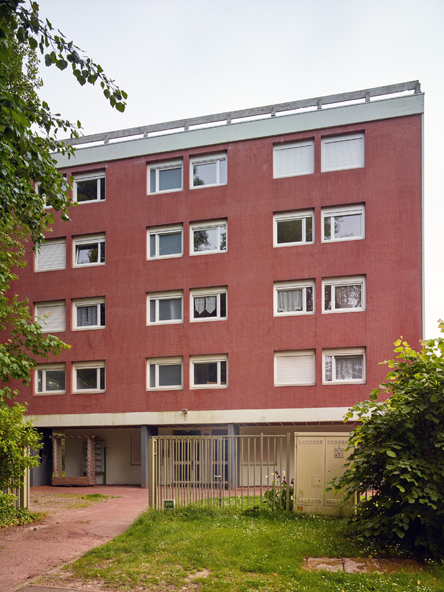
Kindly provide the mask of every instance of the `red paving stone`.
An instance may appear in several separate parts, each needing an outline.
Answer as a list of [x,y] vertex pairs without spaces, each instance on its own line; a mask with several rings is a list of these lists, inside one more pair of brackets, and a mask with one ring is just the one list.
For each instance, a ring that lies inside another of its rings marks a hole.
[[37,523],[20,527],[13,527],[0,531],[0,592],[11,592],[51,570],[75,559],[87,551],[104,543],[125,531],[139,514],[147,507],[148,490],[133,486],[95,486],[93,487],[65,487],[61,488],[44,487],[32,488],[32,492],[50,492],[56,494],[84,494],[99,493],[110,496],[119,496],[81,508],[65,508],[48,514]]

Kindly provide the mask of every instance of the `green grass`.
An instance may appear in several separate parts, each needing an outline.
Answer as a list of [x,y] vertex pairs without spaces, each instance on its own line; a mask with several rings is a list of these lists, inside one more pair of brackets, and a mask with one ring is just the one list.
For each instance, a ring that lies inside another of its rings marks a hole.
[[372,550],[354,542],[345,535],[343,520],[324,517],[252,510],[244,511],[192,505],[175,511],[146,511],[128,531],[102,547],[92,550],[67,568],[73,577],[123,591],[132,589],[159,592],[163,590],[195,590],[196,583],[200,592],[216,591],[221,592],[310,592],[411,591],[444,591],[444,567],[430,562],[419,574],[401,573],[391,575],[308,572],[301,569],[306,556],[368,556]]

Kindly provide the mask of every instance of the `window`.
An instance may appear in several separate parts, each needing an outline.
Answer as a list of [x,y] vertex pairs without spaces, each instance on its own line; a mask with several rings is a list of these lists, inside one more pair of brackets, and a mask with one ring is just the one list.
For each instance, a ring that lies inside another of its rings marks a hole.
[[302,281],[274,283],[274,316],[286,316],[302,314],[313,314],[315,307],[315,284],[313,280],[306,280]]
[[322,225],[323,231],[322,238],[322,242],[356,240],[365,239],[365,210],[364,205],[356,205],[354,206],[345,206],[333,208],[324,208],[322,211]]
[[97,361],[95,362],[87,362],[75,363],[73,366],[73,391],[76,393],[86,393],[105,392],[105,361]]
[[104,296],[99,298],[73,300],[73,330],[83,330],[105,328],[105,300]]
[[323,313],[357,312],[365,310],[365,276],[357,276],[355,277],[332,278],[323,280]]
[[216,221],[210,222],[196,224],[192,224],[190,228],[190,255],[215,253],[222,252],[226,252],[227,248],[227,221]]
[[193,188],[204,186],[209,186],[224,185],[227,183],[227,154],[215,154],[204,157],[194,157],[190,159],[190,186]]
[[43,331],[47,333],[66,332],[66,305],[65,301],[58,301],[56,302],[46,302],[35,304],[35,319],[40,325]]
[[227,316],[227,287],[221,288],[214,288],[191,291],[190,306],[191,304],[190,318],[191,322],[198,321],[226,320]]
[[35,394],[40,395],[65,394],[66,390],[65,378],[66,372],[65,363],[61,364],[53,364],[37,365],[35,372]]
[[227,388],[228,384],[228,355],[219,355],[217,356],[195,356],[190,359],[191,369],[190,376],[191,384],[191,388],[197,389],[200,388]]
[[147,359],[147,375],[148,379],[147,390],[177,390],[182,389],[182,357],[173,357],[169,358]]
[[148,259],[152,259],[174,257],[182,256],[183,252],[183,232],[182,225],[178,226],[162,227],[148,229]]
[[175,191],[182,190],[182,160],[175,160],[177,161],[172,161],[160,163],[148,164],[148,193],[151,194]]
[[105,185],[105,172],[98,172],[96,173],[87,173],[79,175],[75,175],[75,180],[73,188],[73,202],[84,203],[105,200],[106,196]]
[[321,171],[324,172],[360,168],[364,167],[365,161],[365,152],[364,133],[321,138]]
[[40,246],[40,250],[35,256],[35,272],[66,269],[66,238],[62,239],[46,240],[45,243]]
[[176,292],[168,292],[147,294],[147,307],[148,311],[147,318],[147,324],[171,324],[183,322],[183,294],[181,290]]
[[305,211],[277,214],[274,215],[274,247],[280,247],[291,246],[314,243],[314,215],[313,210]]
[[315,364],[315,352],[311,350],[302,350],[298,351],[275,352],[274,360],[275,370],[275,386],[292,386],[315,385],[316,381]]
[[361,348],[353,348],[355,349],[332,350],[323,350],[323,384],[365,383],[365,349]]
[[74,238],[74,247],[73,251],[74,261],[73,263],[74,267],[98,265],[105,265],[105,234],[100,234],[98,235],[93,235]]
[[307,140],[289,144],[285,144],[274,146],[273,153],[273,174],[274,178],[290,177],[309,174],[313,174],[315,170],[314,151],[314,140]]

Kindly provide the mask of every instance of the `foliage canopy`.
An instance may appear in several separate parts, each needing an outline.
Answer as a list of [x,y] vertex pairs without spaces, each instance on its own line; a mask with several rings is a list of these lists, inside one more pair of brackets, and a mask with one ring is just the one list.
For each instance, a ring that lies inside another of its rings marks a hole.
[[[342,477],[336,478],[333,482],[336,489],[347,488],[346,500],[356,492],[363,492],[373,488],[374,494],[360,502],[351,520],[361,540],[372,539],[384,546],[401,545],[427,555],[444,557],[444,337],[423,341],[421,352],[414,351],[402,338],[395,342],[395,359],[384,362],[390,369],[382,386],[372,391],[369,400],[359,403],[349,410],[346,419],[357,418],[361,423],[349,439],[349,447],[353,448]],[[382,391],[391,395],[386,401],[376,401]],[[440,330],[444,333],[444,322],[439,323]]]

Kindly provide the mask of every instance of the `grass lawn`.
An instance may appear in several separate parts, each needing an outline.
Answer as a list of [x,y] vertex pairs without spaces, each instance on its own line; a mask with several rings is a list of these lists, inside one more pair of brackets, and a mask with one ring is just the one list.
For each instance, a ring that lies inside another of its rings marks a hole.
[[306,556],[330,556],[367,557],[373,550],[354,542],[345,536],[341,519],[253,510],[223,509],[193,505],[173,511],[146,511],[127,532],[105,545],[89,552],[67,568],[74,578],[119,590],[156,591],[220,591],[241,592],[270,591],[274,592],[387,591],[444,591],[444,567],[436,563],[430,563],[419,573],[400,573],[389,575],[310,572],[301,569]]

